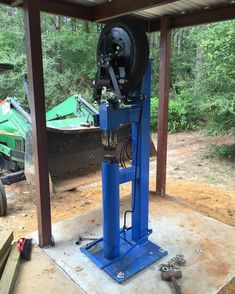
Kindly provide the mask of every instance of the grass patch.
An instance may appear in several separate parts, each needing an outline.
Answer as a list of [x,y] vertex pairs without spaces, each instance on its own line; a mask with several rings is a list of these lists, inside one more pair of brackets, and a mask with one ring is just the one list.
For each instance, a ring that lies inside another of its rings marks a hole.
[[224,144],[222,145],[213,147],[212,152],[212,156],[222,160],[230,161],[228,162],[232,163],[232,167],[235,168],[235,144],[230,145],[226,145]]

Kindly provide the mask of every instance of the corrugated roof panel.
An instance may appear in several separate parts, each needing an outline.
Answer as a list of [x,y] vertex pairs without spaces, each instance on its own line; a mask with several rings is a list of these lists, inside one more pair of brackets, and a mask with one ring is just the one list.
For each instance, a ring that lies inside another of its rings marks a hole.
[[209,7],[214,6],[221,4],[231,3],[231,0],[182,0],[178,1],[175,1],[175,2],[159,6],[144,10],[134,13],[132,14],[140,16],[144,18],[150,19],[158,17],[165,15],[170,15],[193,11],[198,10]]
[[91,6],[89,7],[95,6],[106,2],[110,2],[107,0],[64,0],[67,2],[71,2],[81,4],[87,6]]

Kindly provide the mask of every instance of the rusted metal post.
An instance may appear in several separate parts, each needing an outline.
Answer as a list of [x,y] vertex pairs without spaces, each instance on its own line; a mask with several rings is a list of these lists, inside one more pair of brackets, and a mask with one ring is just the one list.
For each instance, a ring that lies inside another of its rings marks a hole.
[[32,126],[33,144],[35,173],[36,194],[37,202],[37,216],[38,226],[39,244],[40,248],[52,244],[51,232],[51,217],[50,198],[49,181],[48,170],[47,147],[46,120],[45,115],[45,99],[44,90],[43,67],[41,41],[41,36],[39,0],[25,0],[23,4],[24,6],[24,14],[26,37],[27,60],[28,66],[29,88],[29,97],[31,110]]
[[163,16],[161,20],[161,26],[160,49],[160,58],[159,81],[159,97],[158,120],[158,125],[157,148],[157,183],[156,190],[158,195],[164,196],[166,187],[166,174],[167,152],[167,144],[168,122],[168,107],[169,95],[170,73],[170,66],[171,44],[171,20],[169,16]]

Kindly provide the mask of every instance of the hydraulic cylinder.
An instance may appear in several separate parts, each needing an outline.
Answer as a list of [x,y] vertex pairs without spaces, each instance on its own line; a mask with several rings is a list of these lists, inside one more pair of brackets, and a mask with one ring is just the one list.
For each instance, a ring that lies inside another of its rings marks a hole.
[[102,179],[103,213],[103,242],[104,258],[111,260],[118,258],[120,255],[120,210],[119,187],[119,164],[115,156],[111,155],[106,155],[102,163]]

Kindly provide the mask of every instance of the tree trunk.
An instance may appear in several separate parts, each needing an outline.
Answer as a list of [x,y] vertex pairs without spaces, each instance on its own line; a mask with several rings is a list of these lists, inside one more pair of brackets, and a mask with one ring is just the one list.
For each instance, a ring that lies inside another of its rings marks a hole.
[[194,97],[197,98],[199,97],[200,93],[200,84],[201,72],[202,56],[202,55],[199,44],[198,46],[197,44],[196,57],[195,71],[194,88]]
[[87,33],[89,33],[90,32],[89,27],[89,22],[87,21],[83,21],[84,28],[84,32]]

